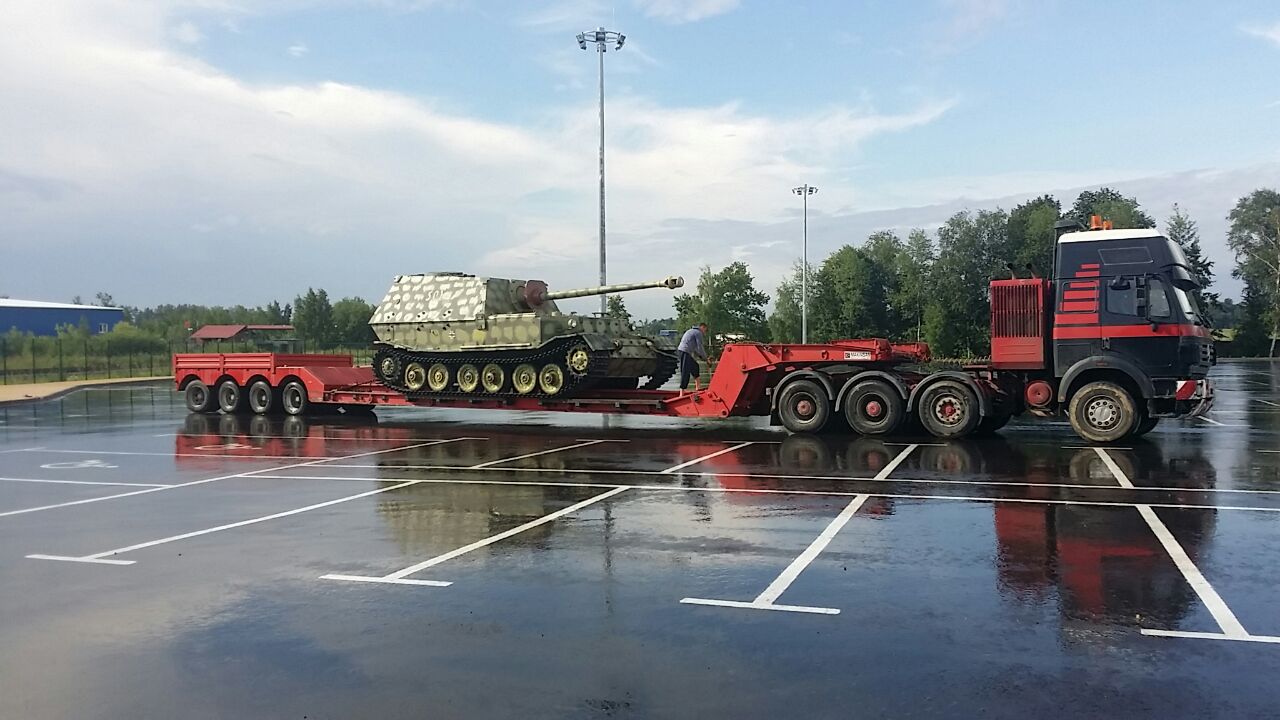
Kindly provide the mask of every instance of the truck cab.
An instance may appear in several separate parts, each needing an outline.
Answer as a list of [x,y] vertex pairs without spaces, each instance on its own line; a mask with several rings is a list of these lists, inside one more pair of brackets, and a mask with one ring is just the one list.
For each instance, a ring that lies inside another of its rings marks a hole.
[[992,368],[1016,379],[1009,387],[1022,389],[1021,405],[1035,414],[1054,415],[1064,411],[1077,433],[1093,442],[1110,442],[1151,431],[1162,417],[1199,416],[1212,405],[1212,388],[1206,378],[1216,357],[1208,323],[1192,294],[1199,286],[1181,247],[1153,229],[1116,229],[1095,216],[1088,229],[1071,222],[1060,223],[1055,249],[1053,278],[1008,279],[992,281]]
[[1153,381],[1155,397],[1175,396],[1177,380],[1202,380],[1215,361],[1209,324],[1191,293],[1200,287],[1179,245],[1151,229],[1095,229],[1063,234],[1058,240],[1055,271],[1052,343],[1055,376],[1065,379],[1089,366],[1119,366]]

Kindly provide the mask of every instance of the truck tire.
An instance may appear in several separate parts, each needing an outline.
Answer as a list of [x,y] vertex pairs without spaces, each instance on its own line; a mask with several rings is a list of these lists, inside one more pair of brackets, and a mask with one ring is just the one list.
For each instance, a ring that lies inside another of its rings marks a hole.
[[1130,393],[1115,383],[1100,381],[1087,384],[1076,392],[1070,400],[1068,414],[1070,422],[1075,432],[1084,439],[1096,443],[1109,443],[1125,438],[1140,425],[1141,416]]
[[1148,433],[1156,427],[1160,418],[1151,416],[1144,413],[1140,421],[1131,433],[1131,437],[1140,437]]
[[306,388],[300,381],[294,380],[283,385],[281,393],[281,404],[285,413],[292,416],[300,416],[306,414],[310,406],[310,403]]
[[193,380],[185,387],[184,396],[186,406],[189,411],[195,413],[205,413],[217,411],[217,407],[212,393],[206,384],[199,380]]
[[895,388],[885,381],[876,379],[868,379],[857,383],[845,396],[843,410],[844,416],[852,430],[856,433],[867,436],[888,435],[898,430],[907,414],[905,401]]
[[951,380],[942,380],[927,387],[917,400],[917,414],[926,431],[938,438],[957,438],[970,434],[978,426],[980,419],[980,409],[978,399],[970,388],[959,382]]
[[219,408],[226,414],[234,414],[244,412],[246,397],[242,389],[234,380],[228,379],[219,384],[217,390],[217,399]]
[[266,380],[259,380],[250,385],[248,392],[248,403],[251,410],[258,415],[266,415],[276,410],[280,404],[277,398],[275,389]]
[[983,417],[974,431],[974,435],[992,435],[1006,425],[1011,418],[1011,414],[994,414]]
[[778,412],[782,423],[787,430],[796,433],[810,433],[819,431],[825,426],[831,415],[831,401],[823,387],[813,380],[802,379],[786,384],[778,400]]

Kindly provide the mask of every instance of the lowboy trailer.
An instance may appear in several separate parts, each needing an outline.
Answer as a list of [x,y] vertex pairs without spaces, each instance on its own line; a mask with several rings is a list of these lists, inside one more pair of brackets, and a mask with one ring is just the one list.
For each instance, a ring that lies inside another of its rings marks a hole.
[[710,417],[766,416],[793,432],[815,432],[846,427],[862,435],[888,435],[914,421],[936,437],[950,438],[1000,429],[1013,415],[1066,416],[1076,433],[1090,442],[1112,442],[1150,432],[1161,418],[1198,417],[1212,406],[1213,388],[1206,376],[1216,360],[1209,330],[1191,294],[1198,286],[1181,248],[1153,230],[1115,230],[1096,216],[1089,230],[1061,223],[1054,249],[1054,279],[1029,276],[990,281],[991,361],[942,371],[921,369],[931,358],[927,344],[894,343],[881,339],[845,340],[819,344],[727,344],[706,387],[698,391],[597,389],[557,396],[492,396],[451,385],[441,392],[402,392],[379,381],[371,368],[354,366],[350,355],[180,354],[173,357],[174,380],[193,413],[210,411],[302,414],[326,406],[355,410],[389,406],[449,407]]

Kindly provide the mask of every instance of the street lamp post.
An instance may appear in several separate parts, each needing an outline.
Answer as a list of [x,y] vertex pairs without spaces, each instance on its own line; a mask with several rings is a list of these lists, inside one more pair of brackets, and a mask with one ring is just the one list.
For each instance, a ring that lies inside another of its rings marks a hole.
[[809,196],[814,194],[818,191],[817,187],[806,184],[792,189],[792,192],[803,197],[803,234],[802,257],[802,286],[801,299],[802,321],[802,343],[807,343],[808,333],[807,306],[808,267],[807,254],[807,201]]
[[[605,208],[605,126],[604,57],[608,44],[616,43],[615,50],[620,50],[625,40],[625,35],[600,27],[595,30],[577,34],[576,38],[581,49],[586,50],[589,42],[595,43],[599,60],[599,110],[600,132],[599,165],[599,281],[602,286],[606,284],[606,231]],[[601,309],[602,317],[607,311],[607,295],[601,295]]]

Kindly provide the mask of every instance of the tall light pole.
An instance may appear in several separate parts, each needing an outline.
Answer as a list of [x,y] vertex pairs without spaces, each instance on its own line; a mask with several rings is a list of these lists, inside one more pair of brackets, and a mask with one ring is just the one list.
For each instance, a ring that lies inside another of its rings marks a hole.
[[[605,209],[605,106],[604,83],[604,57],[608,44],[616,43],[615,50],[620,50],[626,38],[623,34],[600,27],[595,30],[579,33],[576,37],[581,49],[586,50],[589,42],[596,44],[599,61],[599,110],[600,132],[599,167],[599,285],[606,285],[606,232]],[[601,295],[601,309],[602,317],[607,311],[607,295]]]
[[807,343],[807,331],[808,327],[807,314],[807,298],[808,272],[807,249],[807,201],[809,196],[814,194],[818,191],[817,187],[806,184],[792,189],[793,193],[802,196],[804,209],[803,214],[802,278],[801,308],[802,312],[802,343]]

